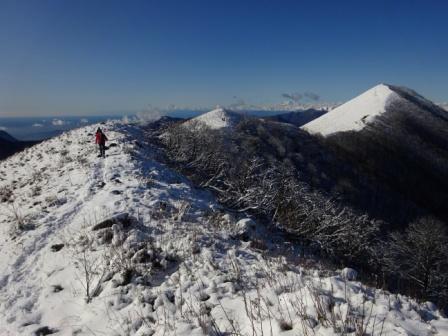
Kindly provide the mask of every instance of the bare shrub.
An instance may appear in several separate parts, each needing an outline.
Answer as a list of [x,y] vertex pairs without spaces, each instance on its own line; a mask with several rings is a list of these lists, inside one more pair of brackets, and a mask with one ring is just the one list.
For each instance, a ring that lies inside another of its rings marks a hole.
[[4,206],[4,209],[9,213],[12,218],[12,222],[13,224],[11,229],[13,234],[18,234],[24,231],[33,229],[33,227],[30,222],[29,220],[29,216],[24,216],[19,206],[14,202],[13,202],[8,205]]
[[85,291],[85,299],[87,303],[90,303],[94,297],[98,295],[100,291],[102,281],[106,273],[106,269],[104,263],[103,256],[94,256],[90,254],[88,250],[84,249],[75,256],[75,264],[77,264],[79,268],[80,274],[76,276],[78,280],[84,289]]
[[101,285],[109,269],[107,266],[106,260],[104,254],[98,251],[96,247],[95,238],[86,230],[84,229],[74,234],[69,235],[73,238],[63,243],[68,247],[69,258],[70,256],[76,269],[75,278],[84,290],[85,300],[89,304],[93,298],[99,295],[101,291]]
[[409,281],[419,289],[419,296],[423,299],[433,299],[441,296],[445,301],[448,299],[448,237],[446,228],[444,224],[434,218],[426,217],[411,223],[406,231],[402,233],[397,232],[390,234],[390,238],[384,251],[382,262],[384,269],[388,272],[399,275],[403,279]]

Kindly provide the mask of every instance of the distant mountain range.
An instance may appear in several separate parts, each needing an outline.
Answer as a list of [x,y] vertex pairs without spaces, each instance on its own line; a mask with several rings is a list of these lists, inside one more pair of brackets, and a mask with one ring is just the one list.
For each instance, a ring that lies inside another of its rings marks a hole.
[[328,110],[322,109],[309,109],[301,111],[296,111],[265,117],[262,119],[268,120],[286,123],[292,124],[299,127],[305,125],[313,120],[322,116],[328,112]]

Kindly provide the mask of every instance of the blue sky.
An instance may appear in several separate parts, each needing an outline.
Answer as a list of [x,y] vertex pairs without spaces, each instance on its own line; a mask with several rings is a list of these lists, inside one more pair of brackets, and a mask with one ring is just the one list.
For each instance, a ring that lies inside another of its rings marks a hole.
[[150,105],[164,107],[170,104],[197,106],[229,105],[238,97],[249,103],[260,104],[282,102],[282,93],[311,91],[319,94],[324,101],[344,101],[381,82],[408,86],[436,102],[448,101],[448,1],[360,1],[248,1],[205,1],[180,1],[46,0],[0,0],[0,116],[19,115],[82,115],[139,111]]

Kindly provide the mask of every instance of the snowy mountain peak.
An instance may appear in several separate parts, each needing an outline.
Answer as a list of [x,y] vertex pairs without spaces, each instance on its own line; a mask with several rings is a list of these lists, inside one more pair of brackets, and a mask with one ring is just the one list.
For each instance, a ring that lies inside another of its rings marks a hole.
[[379,84],[335,109],[303,126],[303,128],[311,133],[319,133],[325,136],[338,132],[351,131],[358,131],[362,129],[377,116],[385,112],[388,104],[401,98],[389,85],[383,84]]
[[242,119],[242,114],[235,112],[219,107],[211,111],[198,116],[184,123],[187,126],[197,122],[204,124],[212,129],[216,129],[229,128],[234,126]]

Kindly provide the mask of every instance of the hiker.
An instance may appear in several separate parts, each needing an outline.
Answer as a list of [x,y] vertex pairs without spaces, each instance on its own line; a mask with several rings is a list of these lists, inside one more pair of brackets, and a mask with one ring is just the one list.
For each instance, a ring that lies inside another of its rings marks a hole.
[[101,129],[102,128],[98,128],[96,134],[96,144],[98,144],[100,153],[98,157],[102,157],[105,158],[105,152],[106,148],[105,144],[108,140],[106,136]]

